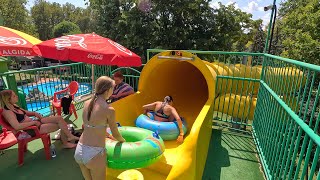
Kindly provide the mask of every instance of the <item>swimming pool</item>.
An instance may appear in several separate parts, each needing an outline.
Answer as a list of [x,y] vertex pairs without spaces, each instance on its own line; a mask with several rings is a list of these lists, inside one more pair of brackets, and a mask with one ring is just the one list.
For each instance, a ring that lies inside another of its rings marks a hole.
[[[46,82],[42,82],[37,84],[30,84],[26,85],[18,86],[18,88],[22,89],[26,97],[27,105],[27,109],[30,111],[36,111],[44,115],[49,115],[50,113],[50,102],[49,102],[52,98],[54,94],[54,92],[56,92],[63,89],[68,86],[69,82],[70,81],[50,81]],[[78,91],[75,96],[77,97],[78,96],[90,93],[92,88],[91,84],[89,83],[79,83],[79,87]],[[37,96],[42,98],[38,99],[34,99],[33,97],[37,97]]]
[[[41,93],[42,92],[47,96],[53,96],[54,94],[54,92],[61,90],[68,86],[69,82],[70,81],[52,81],[48,82],[44,82],[37,84],[32,84],[20,86],[17,87],[20,88],[21,88],[26,96],[28,96],[34,89],[38,89]],[[92,88],[90,83],[79,83],[79,88],[77,93],[76,96],[88,93],[90,92]]]

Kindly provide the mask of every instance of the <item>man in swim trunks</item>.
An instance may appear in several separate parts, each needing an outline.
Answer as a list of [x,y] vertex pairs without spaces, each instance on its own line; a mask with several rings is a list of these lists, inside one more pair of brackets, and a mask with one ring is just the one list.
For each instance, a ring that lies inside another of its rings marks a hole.
[[184,132],[182,126],[182,122],[180,117],[176,110],[173,106],[173,98],[170,96],[166,96],[163,102],[158,101],[143,106],[144,112],[147,116],[149,111],[154,111],[154,119],[158,121],[166,122],[170,121],[174,121],[176,120],[178,124],[180,133],[177,139],[178,144],[183,142]]

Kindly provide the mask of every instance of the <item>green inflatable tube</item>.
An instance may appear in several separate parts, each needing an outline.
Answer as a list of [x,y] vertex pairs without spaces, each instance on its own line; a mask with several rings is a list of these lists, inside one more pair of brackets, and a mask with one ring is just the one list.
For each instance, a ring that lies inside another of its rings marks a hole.
[[[124,127],[118,127],[120,133],[126,140],[126,142],[122,143],[113,140],[106,137],[106,145],[105,145],[107,152],[107,163],[108,167],[115,169],[126,169],[141,168],[146,167],[154,163],[159,160],[162,156],[165,148],[162,138],[156,133],[149,130],[144,129],[136,127],[122,126]],[[111,134],[109,127],[106,131]]]

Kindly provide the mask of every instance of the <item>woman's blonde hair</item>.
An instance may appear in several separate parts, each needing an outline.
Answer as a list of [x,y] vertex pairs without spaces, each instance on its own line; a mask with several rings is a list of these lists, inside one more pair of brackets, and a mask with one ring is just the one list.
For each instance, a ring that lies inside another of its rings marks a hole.
[[88,114],[87,118],[89,122],[90,118],[93,108],[94,104],[97,99],[98,95],[104,94],[105,92],[109,90],[113,87],[115,83],[114,82],[110,77],[106,76],[102,76],[98,78],[95,84],[95,88],[96,92],[92,98],[89,104],[88,109]]
[[9,107],[11,98],[13,91],[11,90],[4,90],[0,92],[0,108],[4,108],[5,106]]

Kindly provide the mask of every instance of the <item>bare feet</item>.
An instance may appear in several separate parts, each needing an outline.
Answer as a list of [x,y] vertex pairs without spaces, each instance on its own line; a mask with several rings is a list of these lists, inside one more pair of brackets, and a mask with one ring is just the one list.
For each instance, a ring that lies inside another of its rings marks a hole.
[[67,149],[71,149],[76,147],[77,145],[78,144],[68,143],[70,142],[63,144],[63,148]]
[[76,136],[72,135],[72,136],[67,138],[68,141],[79,140],[80,138]]

